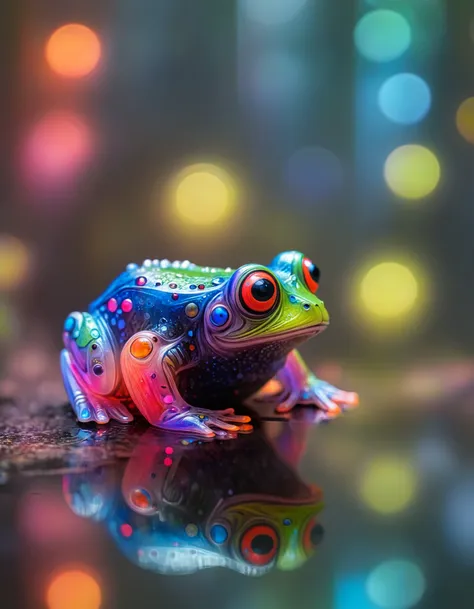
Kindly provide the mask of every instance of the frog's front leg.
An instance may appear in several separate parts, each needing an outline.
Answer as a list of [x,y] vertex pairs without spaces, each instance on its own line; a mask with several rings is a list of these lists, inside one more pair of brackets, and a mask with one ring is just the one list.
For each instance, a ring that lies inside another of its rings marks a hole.
[[127,409],[116,396],[117,389],[120,385],[120,376],[113,343],[105,328],[101,327],[93,316],[87,313],[74,312],[69,315],[64,326],[63,339],[65,347],[61,352],[60,361],[65,388],[70,402],[77,417],[80,422],[94,421],[101,424],[107,423],[111,417],[123,423],[130,422],[133,418]]
[[288,412],[297,404],[315,405],[320,411],[317,416],[318,421],[331,419],[337,417],[341,412],[358,406],[358,393],[343,391],[316,377],[308,368],[297,350],[293,350],[288,356],[284,366],[277,374],[276,378],[281,388],[280,392],[268,391],[265,387],[255,396],[254,401],[278,401],[276,408],[277,412],[283,413]]
[[151,331],[141,331],[132,336],[124,346],[121,355],[121,368],[127,388],[135,404],[151,425],[164,429],[194,434],[207,437],[226,436],[242,431],[251,431],[250,417],[235,415],[233,409],[218,411],[196,408],[188,404],[180,394],[176,382],[176,375],[182,367],[191,365],[188,356],[180,345],[162,344],[158,335]]

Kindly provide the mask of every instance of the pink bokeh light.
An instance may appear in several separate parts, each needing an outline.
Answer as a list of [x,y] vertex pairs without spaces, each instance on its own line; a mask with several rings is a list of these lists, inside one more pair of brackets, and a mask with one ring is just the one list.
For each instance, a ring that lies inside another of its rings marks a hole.
[[32,128],[28,134],[24,143],[21,160],[22,170],[22,176],[28,186],[36,190],[47,191],[66,186],[75,180],[83,171],[94,152],[94,138],[90,128],[83,118],[73,112],[55,111],[44,115]]

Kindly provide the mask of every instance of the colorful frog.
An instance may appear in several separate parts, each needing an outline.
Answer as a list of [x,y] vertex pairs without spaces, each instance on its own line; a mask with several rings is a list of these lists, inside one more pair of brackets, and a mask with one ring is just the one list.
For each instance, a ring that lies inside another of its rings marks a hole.
[[[278,255],[268,267],[249,263],[236,270],[201,267],[187,261],[145,260],[142,265],[131,264],[90,307],[88,312],[72,312],[65,321],[63,336],[65,347],[61,353],[61,368],[68,396],[79,422],[107,423],[111,417],[124,423],[133,420],[129,407],[133,403],[153,426],[210,437],[251,431],[250,417],[236,414],[233,409],[216,410],[219,405],[253,399],[253,405],[268,399],[274,400],[278,412],[289,412],[297,403],[317,406],[320,420],[333,418],[358,402],[357,394],[342,391],[314,377],[294,347],[325,329],[330,320],[323,302],[316,296],[320,275],[317,266],[299,252],[290,251]],[[275,377],[281,390],[275,395],[263,387]]]

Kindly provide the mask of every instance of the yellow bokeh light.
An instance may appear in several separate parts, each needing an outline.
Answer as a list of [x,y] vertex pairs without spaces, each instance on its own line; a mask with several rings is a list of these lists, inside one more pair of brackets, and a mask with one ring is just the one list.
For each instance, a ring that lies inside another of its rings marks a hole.
[[360,485],[360,495],[365,504],[373,510],[383,514],[392,514],[403,511],[414,499],[417,491],[418,483],[417,474],[412,464],[406,459],[396,456],[380,456],[370,462],[363,473]]
[[362,279],[360,287],[360,294],[363,305],[368,311],[381,318],[393,318],[398,317],[410,311],[417,301],[419,292],[417,280],[411,270],[402,264],[395,262],[383,262],[372,267]]
[[215,165],[202,163],[187,167],[178,174],[175,179],[175,201],[176,211],[181,219],[196,225],[212,225],[226,218],[233,209],[235,192],[231,178],[223,169]]
[[47,590],[47,605],[49,609],[99,609],[101,602],[101,591],[99,585],[91,575],[79,570],[70,570],[58,574],[52,581]]
[[439,182],[440,178],[440,166],[437,158],[434,153],[424,146],[416,145],[404,145],[393,150],[386,160],[384,170],[384,176],[387,184],[392,191],[400,197],[414,200],[422,198],[429,194],[435,189]]
[[99,39],[93,30],[81,24],[71,23],[63,26],[54,31],[48,40],[46,45],[45,52],[46,59],[51,69],[59,75],[71,78],[81,78],[91,73],[98,65],[101,55],[101,47]]
[[458,108],[456,115],[456,123],[459,133],[470,143],[474,144],[474,96],[463,101]]
[[0,291],[11,290],[20,286],[26,278],[29,269],[30,259],[28,250],[24,244],[18,239],[9,235],[0,235]]

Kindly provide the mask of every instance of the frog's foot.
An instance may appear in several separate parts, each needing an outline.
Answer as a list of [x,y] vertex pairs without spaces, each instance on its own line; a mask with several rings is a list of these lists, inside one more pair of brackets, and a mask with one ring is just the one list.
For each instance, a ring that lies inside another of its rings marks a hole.
[[74,412],[78,420],[83,423],[87,422],[94,421],[100,424],[106,424],[112,418],[122,423],[127,423],[133,420],[133,417],[126,407],[117,399],[109,396],[100,396],[94,393],[87,385],[86,381],[81,378],[81,374],[72,360],[71,355],[65,348],[61,353],[61,367],[66,391]]
[[287,413],[299,404],[316,406],[318,411],[315,417],[316,422],[332,419],[338,416],[343,412],[358,405],[358,394],[351,392],[341,391],[328,383],[317,378],[307,367],[297,351],[293,351],[288,355],[285,365],[279,372],[276,379],[274,379],[261,389],[252,400],[253,404],[271,403],[276,405],[276,411],[280,413]]
[[236,415],[233,409],[219,410],[209,410],[187,406],[177,412],[173,412],[173,409],[167,410],[161,420],[154,424],[163,429],[189,433],[209,438],[214,437],[227,438],[236,436],[239,433],[247,433],[251,432],[253,428],[250,422],[250,417],[241,415]]
[[336,418],[343,412],[358,406],[358,395],[353,392],[342,391],[326,382],[316,378],[313,374],[309,374],[306,383],[301,387],[297,386],[291,389],[286,398],[276,406],[276,411],[280,413],[285,413],[290,411],[298,404],[316,406],[320,411],[317,416],[318,421],[330,420]]

